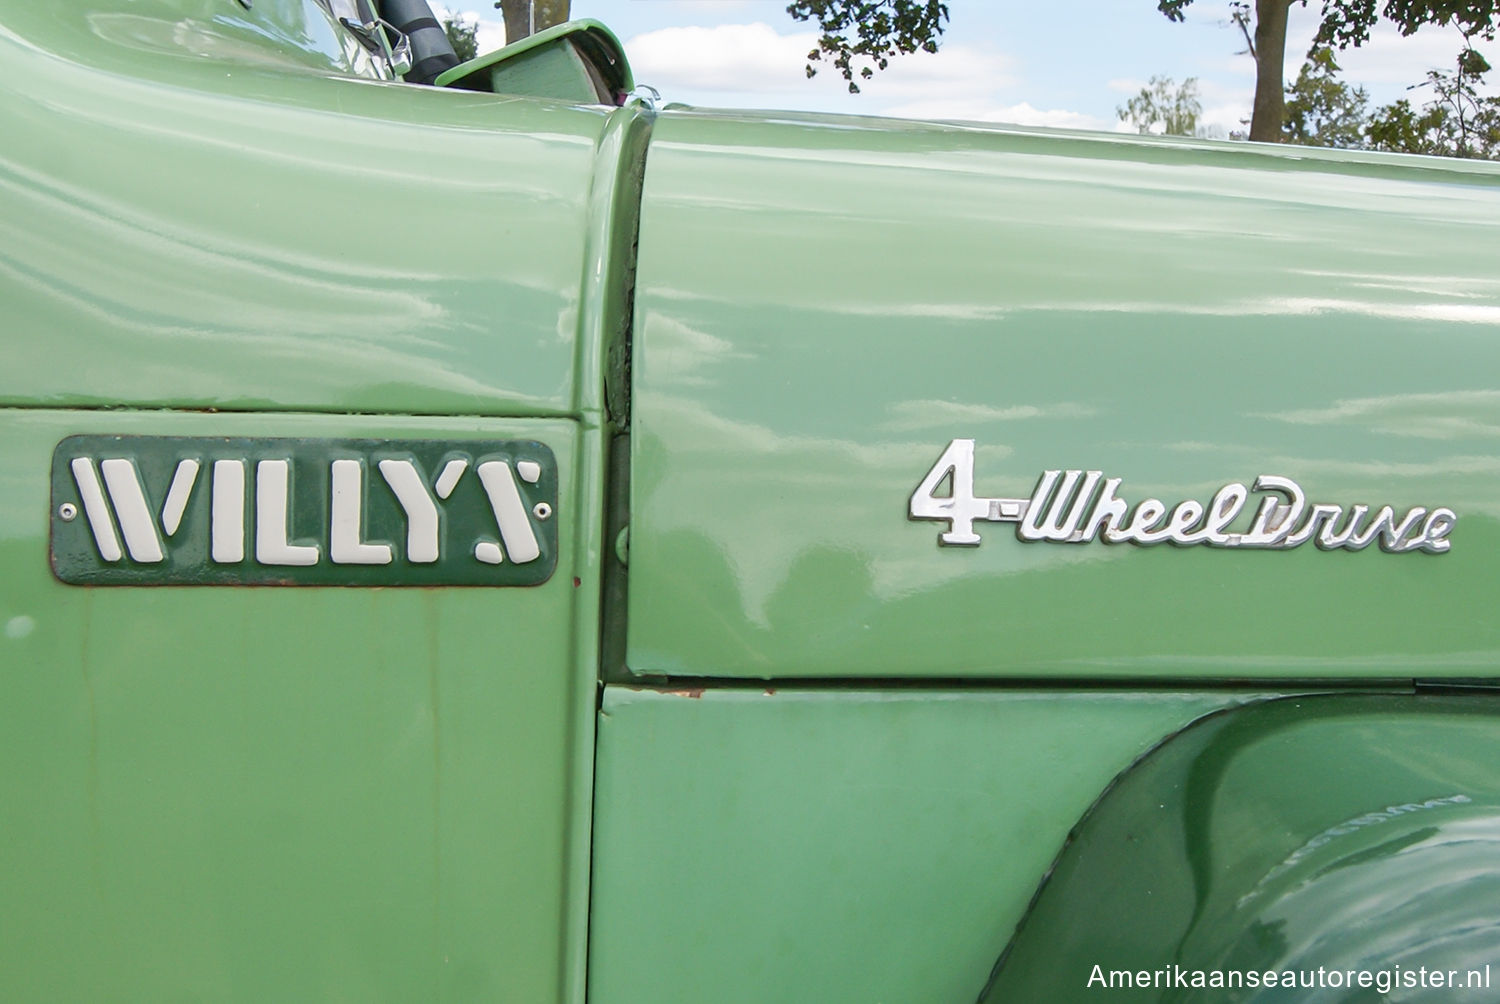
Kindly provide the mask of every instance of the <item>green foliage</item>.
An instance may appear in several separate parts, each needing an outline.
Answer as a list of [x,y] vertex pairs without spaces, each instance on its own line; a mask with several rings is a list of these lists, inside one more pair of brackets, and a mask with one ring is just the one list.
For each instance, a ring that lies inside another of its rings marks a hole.
[[1429,89],[1433,99],[1419,108],[1405,98],[1367,114],[1367,93],[1361,88],[1352,88],[1337,78],[1338,68],[1330,49],[1314,47],[1294,84],[1286,90],[1287,119],[1284,140],[1292,143],[1457,157],[1500,159],[1500,98],[1480,97],[1477,89],[1491,66],[1478,51],[1468,47],[1456,57],[1454,71],[1430,71],[1425,82],[1410,89]]
[[1198,123],[1202,110],[1197,91],[1197,78],[1188,78],[1179,86],[1169,77],[1153,76],[1146,87],[1117,110],[1120,121],[1129,122],[1140,134],[1161,133],[1168,135],[1200,135]]
[[[1167,17],[1169,21],[1178,22],[1183,22],[1185,18],[1185,9],[1193,4],[1195,0],[1158,0],[1158,10]],[[1231,7],[1237,7],[1242,5],[1231,3]]]
[[868,80],[879,70],[887,69],[891,58],[919,51],[935,52],[949,16],[947,5],[939,0],[794,0],[786,10],[797,21],[816,21],[820,32],[818,47],[809,52],[806,73],[810,79],[819,71],[815,64],[827,58],[844,77],[851,93],[859,93],[860,88],[855,79]]
[[1422,110],[1415,109],[1409,100],[1403,98],[1378,110],[1368,125],[1368,137],[1371,148],[1386,151],[1443,155],[1448,148],[1448,124],[1446,111],[1438,106],[1430,106]]
[[[1480,57],[1469,43],[1475,36],[1493,40],[1500,11],[1500,0],[1321,0],[1319,25],[1313,49],[1358,46],[1369,40],[1374,25],[1384,17],[1407,36],[1426,25],[1455,26],[1466,38],[1460,59]],[[1281,107],[1281,64],[1283,59],[1288,12],[1294,3],[1308,4],[1308,0],[1255,0],[1255,11],[1262,20],[1251,34],[1249,0],[1233,0],[1229,5],[1231,18],[1250,44],[1250,53],[1257,63],[1257,91],[1251,137],[1257,139],[1286,138],[1308,128],[1305,107],[1303,122],[1290,121],[1291,109]],[[1487,105],[1472,100],[1473,108],[1466,111],[1460,87],[1458,94],[1440,99],[1451,107],[1458,134],[1456,150],[1467,149],[1467,121],[1470,110],[1478,115]],[[1413,111],[1410,121],[1393,105],[1382,111],[1391,111],[1390,134],[1415,140],[1416,133],[1404,132],[1422,118]],[[1158,10],[1170,21],[1181,22],[1193,0],[1157,0]],[[1330,130],[1316,141],[1330,143],[1340,130],[1330,123]],[[1475,74],[1460,67],[1455,79],[1458,84]],[[1339,100],[1351,96],[1326,93],[1315,100]],[[1428,80],[1443,95],[1435,79]],[[1268,51],[1256,52],[1260,42]],[[1317,84],[1313,78],[1306,83],[1311,88]]]
[[460,62],[465,62],[478,56],[477,34],[478,20],[460,13],[446,15],[440,19],[442,27]]
[[1334,45],[1340,48],[1359,45],[1368,40],[1371,28],[1382,16],[1397,26],[1403,35],[1410,35],[1425,25],[1457,26],[1466,37],[1478,34],[1486,38],[1494,38],[1496,16],[1500,13],[1500,0],[1383,0],[1324,0],[1322,21],[1316,43]]
[[1430,71],[1426,82],[1416,87],[1430,88],[1435,98],[1419,110],[1403,99],[1379,109],[1372,118],[1367,129],[1369,145],[1374,149],[1466,158],[1500,159],[1500,97],[1478,97],[1477,87],[1490,67],[1482,55],[1470,47],[1458,55],[1454,72]]
[[[1360,0],[1322,0],[1321,21],[1316,44],[1341,48],[1360,45],[1368,40],[1370,31],[1381,16],[1395,24],[1404,35],[1410,35],[1424,25],[1455,25],[1467,35],[1481,34],[1486,38],[1494,38],[1496,16],[1500,13],[1500,0]],[[1184,12],[1195,0],[1158,0],[1158,10],[1172,22],[1184,21]],[[1305,4],[1308,0],[1294,0]]]
[[1339,70],[1332,49],[1316,46],[1309,54],[1295,82],[1286,89],[1285,141],[1297,144],[1341,148],[1357,148],[1364,145],[1368,94],[1363,88],[1353,88],[1337,77]]

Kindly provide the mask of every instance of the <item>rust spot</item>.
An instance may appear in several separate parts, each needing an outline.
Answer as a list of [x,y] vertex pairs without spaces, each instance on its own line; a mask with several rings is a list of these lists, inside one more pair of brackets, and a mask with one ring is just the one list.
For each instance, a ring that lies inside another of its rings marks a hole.
[[776,688],[770,687],[766,687],[764,690],[764,696],[775,696],[777,692]]
[[692,689],[686,689],[666,690],[661,692],[665,694],[672,695],[694,699],[699,699],[703,696],[704,688],[694,688]]
[[575,576],[573,579],[573,584],[575,588],[580,587],[581,585],[581,579]]

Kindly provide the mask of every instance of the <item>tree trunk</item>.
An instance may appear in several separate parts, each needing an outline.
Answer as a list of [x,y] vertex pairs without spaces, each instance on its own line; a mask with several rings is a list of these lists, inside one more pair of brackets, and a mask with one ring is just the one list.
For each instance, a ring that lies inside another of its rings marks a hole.
[[506,36],[506,44],[511,44],[524,38],[530,34],[530,0],[501,0],[500,5],[504,20]]
[[570,0],[501,0],[500,5],[503,14],[506,32],[506,44],[511,44],[523,39],[531,34],[567,21],[570,16]]
[[1283,73],[1289,10],[1292,0],[1256,0],[1255,54],[1257,67],[1255,95],[1249,139],[1253,141],[1278,142],[1282,141],[1285,115]]

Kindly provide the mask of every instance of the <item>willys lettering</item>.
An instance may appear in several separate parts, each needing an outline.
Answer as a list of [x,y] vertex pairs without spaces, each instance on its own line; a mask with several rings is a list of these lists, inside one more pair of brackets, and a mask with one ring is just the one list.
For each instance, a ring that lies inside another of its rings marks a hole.
[[58,444],[52,463],[52,563],[64,582],[95,584],[460,585],[536,585],[548,578],[556,564],[557,462],[549,447],[534,441],[425,441],[74,436]]
[[[1387,553],[1447,553],[1457,516],[1450,508],[1414,506],[1403,513],[1388,505],[1310,503],[1304,489],[1291,478],[1261,473],[1250,486],[1236,482],[1224,485],[1207,501],[1188,499],[1171,506],[1153,497],[1132,504],[1120,494],[1123,479],[1094,470],[1044,470],[1028,498],[986,498],[974,496],[974,439],[953,439],[913,493],[908,506],[910,519],[949,522],[938,541],[944,545],[973,546],[982,542],[974,527],[976,521],[1016,523],[1016,537],[1026,542],[1203,545],[1212,547],[1287,550],[1311,543],[1321,550],[1362,550],[1374,542]],[[949,495],[936,494],[945,481],[949,481]],[[1248,525],[1240,518],[1253,510]]]

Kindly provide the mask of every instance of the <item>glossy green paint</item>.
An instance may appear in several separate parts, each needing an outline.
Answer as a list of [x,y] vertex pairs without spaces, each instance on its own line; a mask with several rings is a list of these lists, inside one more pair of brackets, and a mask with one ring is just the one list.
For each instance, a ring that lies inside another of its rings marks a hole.
[[[1500,979],[1500,931],[1493,914],[1500,888],[1500,778],[1500,701],[1495,694],[1457,696],[1332,696],[1283,700],[1204,720],[1162,747],[1121,779],[1080,824],[1039,894],[983,1000],[996,1002],[1079,999],[1094,971],[1170,969],[1313,973],[1319,970],[1401,970],[1484,971]],[[1283,989],[1188,991],[1169,987],[1107,992],[1123,1000],[1287,1000],[1293,992]],[[1490,1001],[1496,989],[1419,993],[1398,989],[1392,999]],[[1325,999],[1377,999],[1358,988]]]
[[581,103],[600,102],[611,105],[617,104],[616,96],[629,93],[636,85],[619,39],[601,22],[582,18],[554,26],[449,69],[435,79],[434,85],[504,94],[564,99]]
[[591,1000],[668,1002],[735,1001],[973,1002],[1048,865],[1077,819],[1111,779],[1165,735],[1212,711],[1259,699],[1256,693],[928,690],[897,691],[722,689],[655,691],[608,686],[599,719],[590,977]]
[[[1497,541],[1495,171],[1475,165],[823,117],[669,114],[650,158],[633,357],[634,245],[652,114],[350,79],[379,73],[309,0],[104,0],[0,6],[0,294],[8,319],[0,377],[0,505],[0,798],[11,807],[0,844],[10,936],[0,942],[0,996],[10,999],[582,1000],[587,979],[597,1000],[972,1000],[1069,828],[1111,778],[1164,735],[1256,691],[888,690],[641,692],[612,687],[595,719],[600,652],[624,631],[624,608],[599,611],[623,506],[605,500],[632,480],[630,667],[639,672],[750,676],[1481,676],[1495,670],[1494,572],[1480,559]],[[532,590],[94,588],[64,587],[47,573],[48,468],[54,445],[76,434],[543,442],[557,451],[558,573]],[[996,529],[978,551],[938,551],[934,525],[905,522],[905,498],[949,437],[979,435],[981,492],[1023,495],[1044,466],[1099,466],[1170,500],[1264,472],[1298,476],[1318,498],[1456,507],[1455,553],[1441,557],[1022,548]],[[1413,734],[1436,779],[1470,743],[1457,731]]]
[[[636,326],[628,665],[633,672],[732,677],[1394,678],[1492,675],[1500,664],[1500,565],[1492,559],[1500,542],[1500,283],[1500,170],[1493,165],[1277,147],[818,116],[667,110],[656,123],[642,208]],[[1220,486],[1272,473],[1297,479],[1315,501],[1452,508],[1459,514],[1448,555],[1400,554],[1021,543],[1010,524],[979,524],[981,547],[939,548],[939,524],[907,521],[908,498],[951,438],[976,438],[978,494],[1027,497],[1044,469],[1098,469],[1122,479],[1129,498],[1208,499]]]
[[[9,311],[0,377],[6,467],[1,490],[6,737],[13,827],[0,850],[16,879],[4,896],[7,915],[29,932],[9,944],[0,967],[6,999],[88,998],[582,1000],[584,984],[603,512],[608,441],[621,417],[637,201],[651,116],[638,102],[608,110],[363,81],[317,38],[300,49],[288,24],[316,7],[261,0],[256,5],[108,1],[83,7],[10,4],[0,11],[0,112],[12,141],[0,161],[0,296]],[[60,585],[47,570],[46,456],[67,434],[493,440],[532,436],[556,449],[561,487],[557,574],[528,590],[82,589]],[[242,21],[261,48],[208,43]]]
[[620,589],[604,557],[614,540],[604,532],[618,514],[605,508],[628,473],[612,462],[614,443],[628,417],[626,385],[635,261],[636,216],[654,113],[635,100],[609,115],[595,154],[595,171],[587,194],[583,265],[580,286],[579,340],[573,379],[581,405],[579,462],[575,465],[579,517],[572,543],[579,594],[570,658],[574,679],[580,681],[579,699],[572,706],[567,804],[574,825],[566,840],[564,948],[561,999],[582,1002],[586,996],[596,721],[601,653],[605,645],[602,604],[606,589]]
[[0,128],[9,139],[0,158],[0,282],[9,333],[0,370],[0,405],[79,405],[509,415],[581,415],[597,402],[576,378],[578,358],[598,351],[579,330],[595,183],[609,187],[618,167],[600,159],[611,117],[640,117],[639,108],[580,107],[312,73],[241,53],[184,46],[165,52],[106,29],[125,12],[167,41],[196,24],[197,3],[13,5],[0,10]]
[[110,426],[130,434],[446,439],[450,441],[540,440],[553,446],[562,476],[559,531],[566,542],[556,576],[536,588],[442,590],[150,588],[83,589],[56,582],[46,564],[47,466],[56,441],[104,419],[99,413],[0,412],[0,723],[0,800],[9,807],[0,845],[8,935],[0,941],[0,995],[9,1000],[166,999],[573,1000],[582,963],[597,608],[597,542],[579,517],[598,518],[598,503],[579,496],[599,487],[583,451],[598,446],[573,423],[554,420],[110,413]]
[[131,71],[159,62],[210,61],[223,66],[253,67],[305,73],[350,75],[373,79],[391,78],[382,60],[375,60],[317,0],[179,0],[91,0],[86,4],[29,4],[21,0],[7,0],[2,21],[21,38],[10,40],[34,43],[63,57]]

